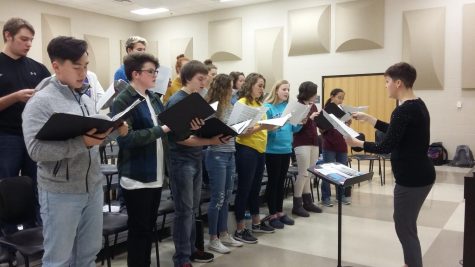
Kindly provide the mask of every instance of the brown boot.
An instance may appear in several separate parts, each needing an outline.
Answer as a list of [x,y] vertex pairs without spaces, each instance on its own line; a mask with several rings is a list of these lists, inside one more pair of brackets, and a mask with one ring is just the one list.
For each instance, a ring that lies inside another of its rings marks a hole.
[[308,217],[310,216],[308,212],[303,208],[302,203],[302,199],[300,196],[299,198],[295,197],[293,199],[293,205],[292,214],[302,217]]
[[307,211],[317,213],[322,213],[322,209],[315,205],[312,200],[311,194],[304,194],[302,195],[303,201],[303,208]]

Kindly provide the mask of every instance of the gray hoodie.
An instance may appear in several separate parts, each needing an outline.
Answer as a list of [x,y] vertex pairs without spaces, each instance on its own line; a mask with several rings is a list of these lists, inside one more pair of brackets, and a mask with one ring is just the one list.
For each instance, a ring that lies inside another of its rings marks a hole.
[[[80,95],[59,82],[55,77],[49,77],[44,80],[37,86],[35,95],[28,101],[22,115],[24,138],[27,150],[30,156],[38,165],[38,186],[43,190],[56,193],[77,193],[94,192],[97,188],[102,186],[101,180],[102,176],[100,169],[100,162],[98,146],[93,147],[89,149],[85,146],[82,136],[64,141],[43,141],[35,138],[36,135],[53,113],[69,113],[84,116],[94,115],[96,113],[94,103],[87,95]],[[68,127],[68,125],[63,125],[63,127]]]

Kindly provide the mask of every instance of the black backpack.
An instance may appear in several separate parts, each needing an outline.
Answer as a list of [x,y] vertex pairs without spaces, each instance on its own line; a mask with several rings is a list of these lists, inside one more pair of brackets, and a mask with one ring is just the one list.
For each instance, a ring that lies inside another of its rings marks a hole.
[[452,166],[461,167],[470,167],[470,168],[474,166],[474,157],[472,152],[468,146],[466,145],[460,145],[458,146],[457,146],[454,158],[450,165]]
[[448,161],[448,154],[446,148],[443,146],[442,142],[435,142],[437,143],[432,143],[429,147],[428,152],[428,156],[432,161],[434,165],[438,166],[446,164]]

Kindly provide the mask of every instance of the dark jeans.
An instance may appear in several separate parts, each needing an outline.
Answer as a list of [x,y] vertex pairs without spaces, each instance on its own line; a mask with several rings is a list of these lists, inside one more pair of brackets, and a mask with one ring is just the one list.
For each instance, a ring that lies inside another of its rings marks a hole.
[[420,210],[433,185],[423,186],[425,187],[407,187],[396,184],[394,191],[394,212],[393,216],[397,235],[402,245],[405,263],[410,267],[423,267],[422,259],[422,255],[420,243],[418,238],[417,225],[417,221]]
[[149,267],[151,263],[151,249],[154,236],[153,229],[156,223],[158,210],[160,202],[162,189],[160,188],[148,188],[129,190],[122,188],[122,192],[125,200],[128,213],[128,221],[127,262],[128,266]]
[[[348,164],[348,157],[347,153],[337,152],[327,150],[323,150],[322,154],[323,156],[323,160],[325,163],[329,163],[336,162],[346,165]],[[329,201],[330,199],[331,194],[330,183],[329,183],[324,180],[322,180],[321,191],[322,189],[322,201]],[[346,197],[351,197],[351,187],[346,187],[343,192],[341,192],[337,191],[337,199],[341,199],[340,198],[342,194],[341,193]]]
[[[35,199],[36,221],[37,224],[41,225],[41,219],[39,209],[37,186],[37,165],[29,156],[27,152],[23,137],[21,136],[3,133],[0,132],[0,179],[9,177],[22,176],[27,176],[33,179],[35,191]],[[16,225],[2,224],[4,231],[8,233],[17,232]],[[31,222],[24,226],[33,226],[35,223]]]
[[171,153],[171,160],[170,181],[171,189],[175,206],[175,215],[173,229],[173,239],[175,247],[175,253],[173,257],[174,265],[179,266],[190,262],[190,256],[196,251],[195,242],[197,234],[196,232],[195,215],[198,211],[200,203],[202,180],[202,152],[200,151],[192,155],[175,153]]
[[269,210],[269,214],[272,215],[283,211],[284,189],[284,185],[289,167],[291,154],[272,154],[266,153],[266,168],[268,175],[268,181],[266,189],[266,194],[267,202]]
[[235,216],[238,223],[244,219],[246,207],[249,207],[251,215],[259,215],[259,210],[260,198],[259,198],[265,162],[265,153],[260,153],[256,150],[250,147],[244,145],[236,144],[236,160],[237,166],[236,166],[238,177],[238,185],[235,203]]

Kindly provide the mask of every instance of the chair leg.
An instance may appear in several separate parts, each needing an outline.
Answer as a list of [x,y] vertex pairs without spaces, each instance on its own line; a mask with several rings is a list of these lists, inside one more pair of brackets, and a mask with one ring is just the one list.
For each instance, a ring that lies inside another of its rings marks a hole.
[[386,169],[385,164],[386,166],[385,161],[387,160],[383,159],[383,184],[385,184]]
[[358,158],[357,162],[358,166],[358,171],[360,171],[360,161]]
[[110,252],[109,240],[108,236],[103,236],[105,237],[104,250],[104,257],[106,258],[107,264],[108,267],[111,267],[111,263]]
[[381,186],[383,186],[383,179],[382,172],[381,163],[381,159],[380,156],[378,160],[379,168],[379,173],[381,182]]
[[158,229],[155,225],[154,234],[155,232],[155,241],[154,239],[155,245],[156,261],[156,266],[159,267],[160,267],[160,263],[159,250],[158,233]]
[[111,211],[111,197],[110,195],[111,191],[112,175],[106,175],[106,200],[108,205],[108,209],[110,213]]
[[25,267],[29,267],[30,263],[29,262],[29,257],[25,255],[23,255],[24,259],[24,263]]
[[161,236],[163,236],[163,232],[165,224],[166,218],[166,212],[165,214],[164,212],[163,217],[162,223],[160,231],[159,239],[160,243],[162,240]]
[[320,181],[318,177],[315,178],[316,183],[317,195],[317,199],[319,203],[321,199],[320,198],[320,193],[319,189],[320,191],[320,187],[319,184],[320,186]]

